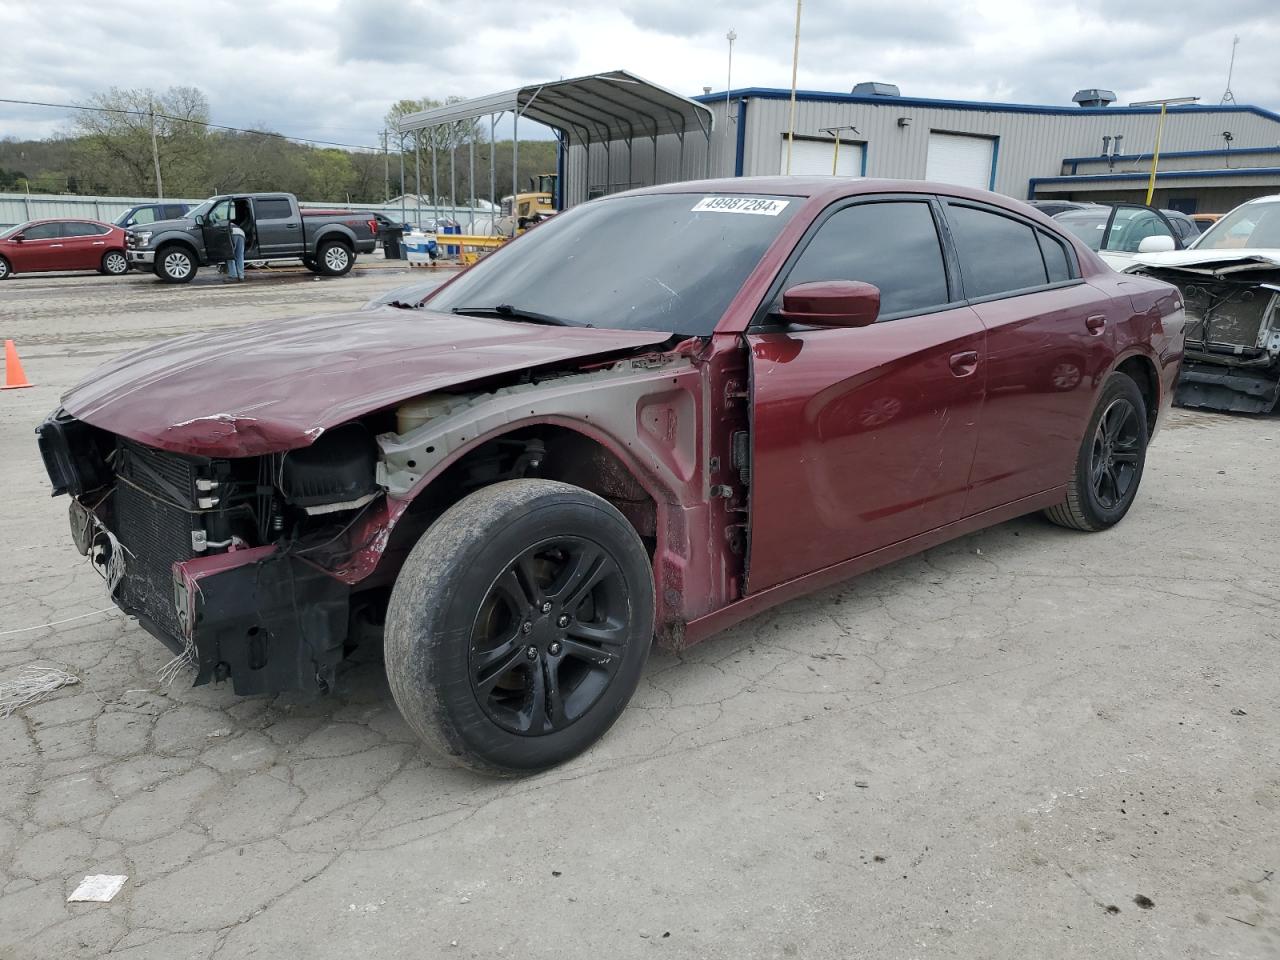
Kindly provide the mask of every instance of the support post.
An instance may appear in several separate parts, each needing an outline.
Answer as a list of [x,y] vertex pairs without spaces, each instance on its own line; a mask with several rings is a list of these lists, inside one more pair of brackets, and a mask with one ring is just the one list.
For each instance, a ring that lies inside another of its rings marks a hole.
[[496,223],[498,211],[498,202],[496,190],[496,123],[497,115],[491,114],[490,119],[491,136],[490,141],[490,187],[491,235],[496,235]]
[[421,190],[420,135],[421,131],[415,131],[415,226],[421,226]]
[[149,99],[150,134],[156,183],[157,199],[164,200],[164,194],[159,157],[158,144],[155,121],[154,101]]
[[401,210],[401,223],[407,222],[406,201],[405,166],[404,159],[404,133],[400,132],[399,140],[400,182]]

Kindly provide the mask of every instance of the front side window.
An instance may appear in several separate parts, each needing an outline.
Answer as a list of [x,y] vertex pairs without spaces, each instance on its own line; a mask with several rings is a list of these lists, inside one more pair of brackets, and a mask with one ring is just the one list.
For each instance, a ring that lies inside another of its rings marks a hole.
[[835,212],[820,226],[787,277],[785,287],[813,281],[845,280],[864,281],[880,289],[882,317],[926,312],[949,303],[944,257],[930,206],[926,201],[888,201],[857,204]]
[[62,237],[61,222],[35,224],[22,231],[25,240],[29,241],[54,239]]
[[1054,220],[1085,243],[1094,252],[1101,251],[1111,213],[1110,208],[1099,207],[1082,210],[1072,210],[1053,216]]
[[948,204],[947,217],[955,240],[966,298],[975,299],[1011,293],[1044,285],[1048,282],[1048,274],[1034,228],[1017,220],[989,211],[957,204]]
[[210,224],[227,224],[232,218],[232,207],[233,201],[228,198],[218,202],[211,207],[205,216],[206,222]]
[[1103,249],[1110,252],[1137,253],[1143,239],[1155,236],[1174,237],[1168,225],[1160,215],[1151,210],[1138,207],[1121,207],[1116,210],[1114,218]]
[[695,336],[709,335],[767,249],[805,201],[798,197],[672,193],[607,198],[582,204],[543,223],[478,263],[423,304],[430,310],[527,319],[555,324],[669,332]]

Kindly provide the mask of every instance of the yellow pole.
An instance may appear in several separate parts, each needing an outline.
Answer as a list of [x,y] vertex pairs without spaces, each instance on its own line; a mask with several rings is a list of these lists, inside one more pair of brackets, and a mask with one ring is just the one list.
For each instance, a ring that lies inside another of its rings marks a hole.
[[832,169],[833,176],[837,175],[838,169],[838,155],[840,142],[838,132],[834,142],[833,161],[833,171]]
[[1154,193],[1163,128],[1166,112],[1167,104],[1162,102],[1158,125],[1149,181],[1145,202],[1147,206],[1151,206]]
[[785,170],[785,175],[790,175],[795,124],[799,42],[800,38],[801,4],[802,0],[796,0],[796,16],[793,52],[793,64],[790,105],[790,117],[787,141],[787,150]]

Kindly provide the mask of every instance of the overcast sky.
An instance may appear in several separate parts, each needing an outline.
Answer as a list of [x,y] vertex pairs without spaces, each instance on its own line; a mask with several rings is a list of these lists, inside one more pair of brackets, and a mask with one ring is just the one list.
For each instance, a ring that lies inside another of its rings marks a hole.
[[[263,126],[290,135],[373,145],[387,107],[398,97],[479,95],[537,81],[621,68],[688,95],[726,87],[727,30],[735,29],[733,86],[790,86],[793,0],[468,0],[211,0],[170,2],[5,0],[5,54],[0,59],[0,97],[60,102],[78,101],[107,86],[138,87],[198,86],[209,96],[213,121],[236,126]],[[855,81],[874,79],[897,83],[905,95],[1067,105],[1075,89],[1094,86],[1114,89],[1122,102],[1164,96],[1196,95],[1217,104],[1225,88],[1232,35],[1241,35],[1232,86],[1237,102],[1280,110],[1280,7],[1275,0],[1172,2],[1168,0],[1018,0],[932,3],[921,0],[806,0],[801,30],[800,88],[847,92]],[[0,104],[0,136],[42,137],[66,128],[66,112]]]

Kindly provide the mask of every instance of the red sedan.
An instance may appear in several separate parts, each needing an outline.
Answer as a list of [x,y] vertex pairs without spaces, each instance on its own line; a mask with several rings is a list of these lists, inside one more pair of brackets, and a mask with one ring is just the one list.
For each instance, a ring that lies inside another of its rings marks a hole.
[[69,219],[31,221],[0,232],[0,281],[16,273],[95,270],[103,274],[118,276],[128,272],[129,266],[125,251],[125,231],[118,226],[93,220]]
[[762,177],[670,184],[582,203],[511,242],[419,303],[198,334],[149,347],[108,364],[63,396],[64,407],[41,426],[39,442],[55,493],[69,492],[76,545],[110,573],[114,600],[192,665],[196,683],[228,679],[238,693],[333,689],[343,657],[361,642],[383,643],[390,687],[405,718],[436,757],[487,772],[523,774],[567,760],[603,735],[632,696],[653,640],[678,651],[771,606],[991,524],[1036,511],[1075,531],[1104,531],[1124,518],[1138,492],[1150,439],[1168,408],[1183,346],[1183,298],[1172,285],[1112,271],[1081,241],[1025,204],[984,191],[920,182]]

